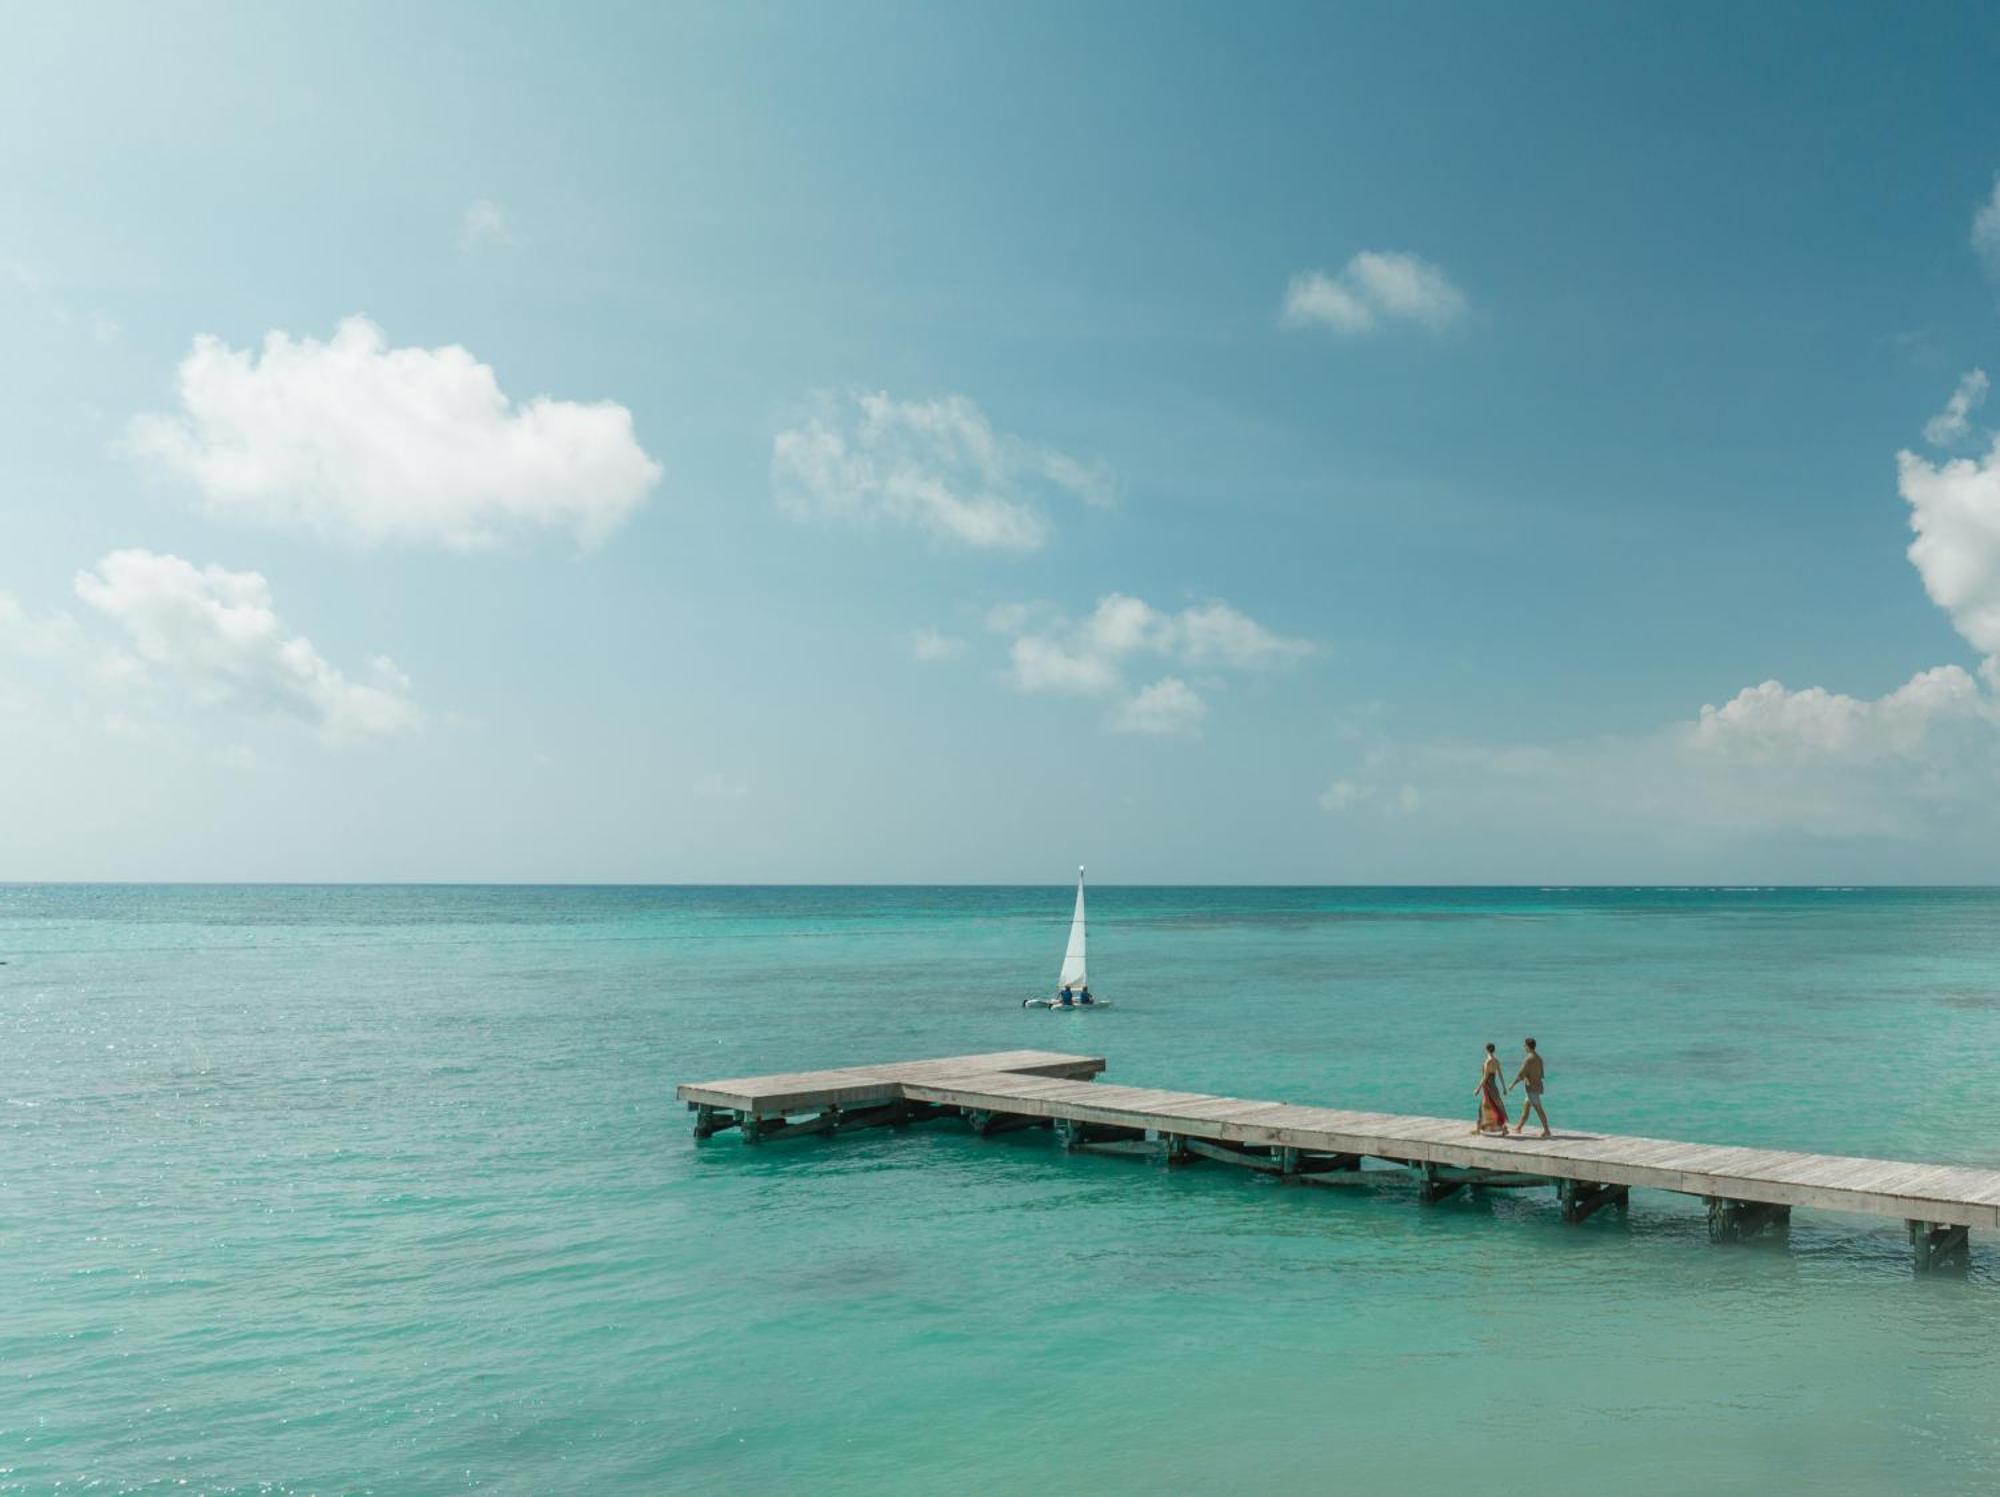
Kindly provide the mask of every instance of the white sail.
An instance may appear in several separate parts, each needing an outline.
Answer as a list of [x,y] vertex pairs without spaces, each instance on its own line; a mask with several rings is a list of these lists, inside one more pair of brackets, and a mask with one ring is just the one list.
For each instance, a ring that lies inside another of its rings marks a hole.
[[1080,866],[1073,921],[1057,987],[1081,991],[1088,986],[1086,967],[1086,933],[1084,883],[1084,870]]

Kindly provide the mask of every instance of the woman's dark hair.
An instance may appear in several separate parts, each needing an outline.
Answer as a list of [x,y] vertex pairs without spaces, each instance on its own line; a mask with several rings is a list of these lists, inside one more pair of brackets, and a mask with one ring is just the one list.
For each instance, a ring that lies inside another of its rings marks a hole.
[[1485,1047],[1489,1054],[1495,1052],[1495,1046],[1492,1042],[1488,1042]]

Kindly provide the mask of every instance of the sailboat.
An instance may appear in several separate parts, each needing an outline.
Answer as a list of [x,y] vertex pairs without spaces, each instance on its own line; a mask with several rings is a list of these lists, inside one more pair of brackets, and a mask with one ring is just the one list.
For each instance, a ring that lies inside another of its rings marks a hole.
[[1076,899],[1071,928],[1055,994],[1051,997],[1023,999],[1023,1006],[1070,1010],[1109,1007],[1108,1001],[1095,999],[1089,990],[1086,961],[1085,870],[1079,866]]

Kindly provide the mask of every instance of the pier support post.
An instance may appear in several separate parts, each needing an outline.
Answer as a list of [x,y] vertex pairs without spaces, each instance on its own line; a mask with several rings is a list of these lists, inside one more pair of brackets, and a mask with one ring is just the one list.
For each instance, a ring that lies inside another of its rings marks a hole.
[[897,1102],[850,1112],[835,1104],[830,1106],[816,1119],[803,1124],[791,1124],[787,1126],[800,1132],[819,1131],[832,1135],[845,1131],[876,1126],[904,1127],[919,1117],[932,1115],[936,1109]]
[[1442,1175],[1437,1165],[1426,1162],[1421,1167],[1419,1198],[1424,1205],[1434,1204],[1445,1199],[1464,1187],[1468,1182],[1463,1178],[1452,1178]]
[[1909,1219],[1907,1223],[1915,1257],[1915,1270],[1919,1275],[1946,1274],[1962,1276],[1970,1270],[1969,1228]]
[[1717,1243],[1732,1243],[1749,1241],[1769,1231],[1779,1235],[1788,1235],[1791,1210],[1789,1206],[1705,1196],[1710,1240]]
[[1281,1146],[1277,1151],[1278,1168],[1277,1172],[1281,1178],[1292,1178],[1298,1175],[1300,1167],[1300,1151],[1297,1147]]
[[1133,1143],[1144,1143],[1144,1130],[1118,1125],[1063,1118],[1055,1120],[1056,1131],[1066,1153],[1110,1145],[1119,1146],[1111,1152],[1129,1152]]
[[1611,1205],[1623,1209],[1629,1204],[1629,1187],[1565,1179],[1557,1182],[1563,1222],[1573,1224],[1583,1222],[1600,1209]]
[[1188,1164],[1193,1157],[1185,1137],[1174,1133],[1162,1132],[1158,1139],[1164,1163],[1170,1167],[1178,1167]]
[[733,1111],[708,1104],[689,1104],[695,1114],[693,1135],[696,1140],[703,1140],[717,1133],[738,1125],[738,1117]]
[[[775,1138],[793,1138],[816,1134],[832,1136],[848,1131],[881,1126],[899,1127],[943,1115],[946,1109],[932,1105],[893,1102],[851,1111],[832,1103],[814,1115],[796,1119],[787,1117],[757,1118],[737,1113],[733,1125],[740,1128],[746,1143],[758,1143]],[[710,1133],[733,1124],[725,1121],[710,1119]],[[697,1137],[708,1136],[701,1132],[702,1123],[697,1120]]]
[[969,1110],[965,1115],[976,1133],[982,1137],[990,1137],[1018,1130],[1047,1124],[1050,1120],[1023,1115],[975,1110]]

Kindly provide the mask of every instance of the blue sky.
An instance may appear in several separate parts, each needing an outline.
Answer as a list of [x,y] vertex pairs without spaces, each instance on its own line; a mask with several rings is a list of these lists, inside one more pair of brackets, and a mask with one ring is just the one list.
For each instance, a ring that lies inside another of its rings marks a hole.
[[1110,881],[1986,881],[2000,876],[2000,706],[1983,665],[2000,646],[2000,472],[1983,372],[2000,360],[2000,24],[1978,7],[1538,7],[829,7],[47,8],[14,16],[0,74],[0,877],[1056,881],[1079,860]]

